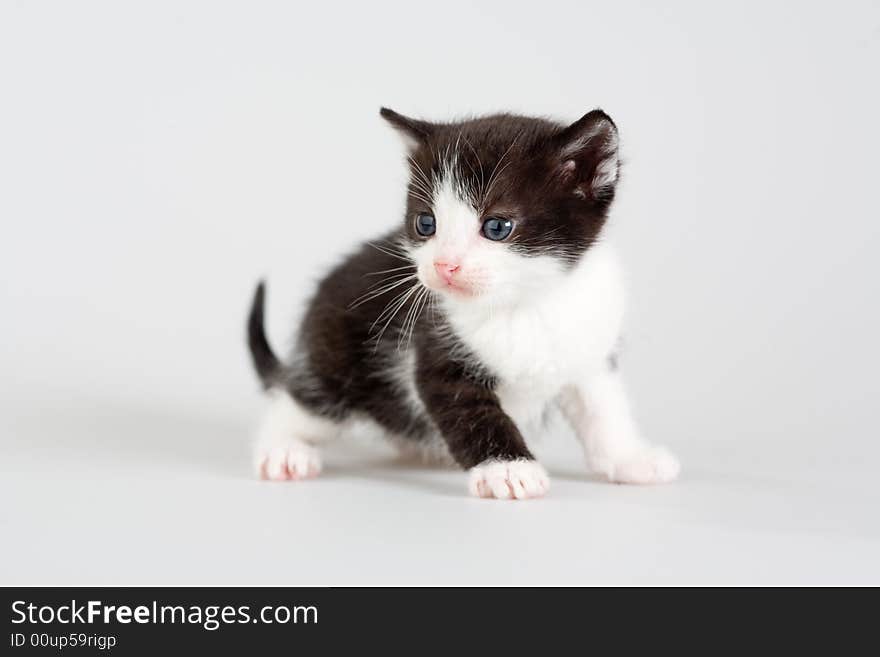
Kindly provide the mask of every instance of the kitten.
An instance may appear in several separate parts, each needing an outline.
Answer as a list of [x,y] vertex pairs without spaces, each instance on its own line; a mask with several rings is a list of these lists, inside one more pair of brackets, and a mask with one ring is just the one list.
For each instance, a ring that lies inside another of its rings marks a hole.
[[449,459],[468,471],[471,494],[505,499],[537,497],[548,492],[549,476],[530,451],[524,436],[539,429],[546,408],[558,404],[582,441],[589,469],[612,482],[648,484],[672,481],[680,469],[670,452],[643,442],[631,414],[615,358],[624,306],[624,292],[617,260],[602,234],[618,181],[618,132],[607,114],[595,109],[567,127],[542,119],[503,114],[451,123],[434,123],[413,119],[383,108],[380,113],[408,142],[410,176],[404,221],[378,242],[365,244],[324,278],[303,319],[292,357],[284,364],[273,353],[263,332],[264,285],[258,285],[249,320],[249,343],[255,367],[272,400],[257,437],[256,468],[263,478],[278,480],[314,477],[322,467],[317,444],[332,438],[356,421],[368,419],[404,450]]

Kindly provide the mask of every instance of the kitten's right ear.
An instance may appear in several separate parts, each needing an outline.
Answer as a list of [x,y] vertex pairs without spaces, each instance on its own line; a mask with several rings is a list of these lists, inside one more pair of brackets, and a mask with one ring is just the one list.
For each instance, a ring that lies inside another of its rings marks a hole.
[[412,150],[425,143],[435,130],[435,125],[425,121],[411,118],[400,114],[388,108],[382,107],[380,110],[380,115],[399,131],[403,137],[408,147]]

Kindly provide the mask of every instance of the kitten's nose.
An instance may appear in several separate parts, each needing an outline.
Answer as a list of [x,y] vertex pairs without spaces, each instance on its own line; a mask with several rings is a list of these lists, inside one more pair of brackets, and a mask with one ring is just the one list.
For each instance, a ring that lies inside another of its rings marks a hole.
[[451,283],[456,272],[460,269],[460,265],[443,262],[438,262],[434,261],[434,267],[438,275],[447,283]]

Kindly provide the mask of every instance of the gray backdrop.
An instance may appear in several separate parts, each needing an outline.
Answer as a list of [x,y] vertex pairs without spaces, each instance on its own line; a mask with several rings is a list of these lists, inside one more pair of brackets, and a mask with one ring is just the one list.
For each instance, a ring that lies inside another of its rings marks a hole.
[[[1,583],[879,583],[878,458],[878,200],[880,8],[876,2],[780,3],[499,2],[447,1],[443,3],[383,2],[297,6],[287,2],[3,3],[0,9],[0,283],[2,384],[0,479]],[[316,279],[351,246],[399,221],[405,173],[399,140],[377,115],[383,103],[401,112],[437,119],[505,109],[573,120],[599,105],[620,125],[625,169],[612,226],[629,272],[632,299],[623,364],[645,432],[676,451],[685,465],[682,481],[668,488],[608,487],[584,476],[574,440],[561,428],[542,446],[555,481],[550,498],[516,505],[467,499],[463,474],[400,467],[376,450],[333,458],[324,479],[300,485],[263,485],[249,478],[248,430],[261,403],[243,344],[243,316],[256,278],[269,277],[269,331],[277,347],[289,344],[293,324]]]

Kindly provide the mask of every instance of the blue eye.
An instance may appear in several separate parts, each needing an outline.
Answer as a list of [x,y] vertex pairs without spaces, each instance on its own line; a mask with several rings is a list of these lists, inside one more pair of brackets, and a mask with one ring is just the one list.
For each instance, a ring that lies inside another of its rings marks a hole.
[[417,233],[422,236],[427,237],[433,235],[436,231],[436,219],[431,215],[423,213],[416,216],[415,227]]
[[488,239],[495,241],[500,241],[505,239],[511,234],[513,227],[513,222],[508,219],[490,217],[485,220],[482,227],[483,235]]

